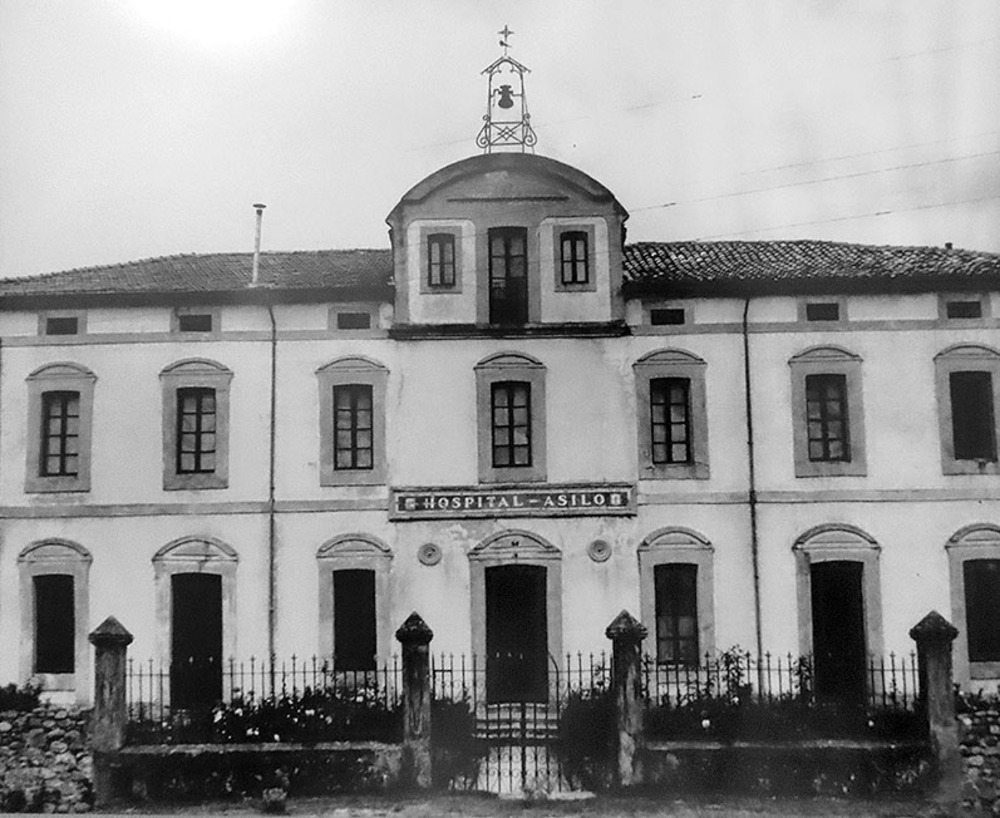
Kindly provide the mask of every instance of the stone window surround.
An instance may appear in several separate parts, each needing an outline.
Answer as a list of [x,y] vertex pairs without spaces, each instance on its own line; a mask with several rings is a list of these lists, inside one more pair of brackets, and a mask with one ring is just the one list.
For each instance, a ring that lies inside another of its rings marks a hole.
[[[550,220],[543,226],[552,228],[554,287],[555,292],[591,292],[596,291],[596,281],[597,275],[595,229],[594,224],[585,222],[577,223],[564,219]],[[587,281],[580,283],[565,283],[562,279],[562,235],[568,232],[578,232],[586,234],[587,248]]]
[[[25,682],[34,675],[40,678],[46,691],[75,691],[76,702],[89,701],[90,679],[89,612],[89,572],[93,557],[88,550],[75,542],[59,538],[47,538],[31,543],[20,552],[18,559],[20,613],[20,678]],[[35,621],[34,576],[53,575],[72,575],[74,587],[74,672],[65,674],[34,674],[35,636]]]
[[[177,306],[171,311],[170,322],[170,329],[171,333],[193,338],[210,338],[221,334],[221,309],[216,306],[205,307],[191,306]],[[211,331],[204,332],[180,331],[179,318],[183,315],[207,315],[211,315],[212,325]]]
[[[464,267],[463,238],[463,227],[465,223],[461,221],[428,221],[420,221],[419,232],[419,246],[417,250],[419,254],[419,293],[424,294],[440,294],[444,295],[461,293]],[[454,285],[430,285],[429,280],[429,261],[428,252],[429,236],[438,234],[448,234],[453,236],[454,244],[455,279]]]
[[950,392],[950,373],[958,371],[987,371],[992,377],[995,440],[1000,444],[1000,352],[988,346],[969,343],[961,343],[950,346],[935,356],[935,380],[938,410],[939,433],[943,475],[1000,475],[1000,461],[955,460],[954,449]]
[[[788,362],[791,373],[791,397],[794,467],[795,477],[860,476],[866,476],[867,469],[862,381],[862,358],[840,347],[824,345],[811,347],[793,356]],[[850,461],[811,461],[808,456],[808,437],[805,377],[813,374],[840,374],[846,376],[848,416],[847,421],[851,457]]]
[[949,567],[951,612],[952,622],[959,631],[959,636],[953,643],[956,682],[963,686],[973,679],[1000,679],[1000,662],[970,662],[969,658],[965,596],[964,565],[966,561],[980,559],[1000,559],[1000,526],[990,523],[978,523],[964,527],[951,536],[945,546]]
[[[848,303],[847,297],[842,295],[832,295],[828,296],[802,296],[797,299],[797,322],[818,328],[846,326],[849,320],[847,311]],[[807,320],[807,304],[836,303],[838,307],[838,320]]]
[[[56,339],[71,338],[86,335],[87,329],[87,314],[86,310],[49,310],[39,312],[38,317],[38,335],[43,337],[58,338]],[[49,336],[46,331],[47,327],[47,322],[49,318],[77,318],[77,333],[70,335],[59,335]]]
[[798,615],[798,635],[799,653],[803,656],[812,655],[812,619],[811,564],[836,561],[859,562],[863,565],[862,588],[866,652],[868,656],[881,657],[883,652],[881,589],[879,558],[881,548],[876,540],[861,529],[851,524],[829,523],[814,526],[798,537],[792,547],[795,562]]
[[[321,486],[359,485],[380,485],[387,483],[386,426],[386,394],[389,371],[379,361],[358,355],[335,359],[316,370],[319,392],[319,461]],[[372,469],[334,469],[334,424],[333,393],[334,387],[354,384],[370,385],[372,390]]]
[[186,536],[174,540],[159,549],[153,557],[156,638],[155,651],[161,668],[170,668],[172,639],[172,592],[171,577],[176,574],[213,574],[221,576],[222,614],[222,662],[237,655],[236,573],[238,565],[238,554],[232,547],[218,539],[208,536]]
[[[951,326],[959,325],[964,326],[978,326],[978,322],[992,317],[991,300],[988,293],[982,292],[947,292],[938,294],[938,316],[939,320]],[[981,308],[981,316],[977,318],[949,318],[947,314],[947,304],[954,301],[975,301],[979,303]]]
[[640,595],[640,619],[647,629],[651,643],[646,647],[652,656],[656,654],[656,617],[655,566],[665,564],[692,564],[697,566],[697,587],[698,644],[700,657],[715,651],[714,593],[714,548],[708,539],[694,530],[678,527],[666,527],[654,531],[641,542],[638,548],[638,556]]
[[[175,362],[162,370],[160,374],[162,396],[162,428],[163,490],[182,490],[219,489],[228,487],[230,404],[230,389],[233,372],[216,361],[202,358],[192,358]],[[177,472],[177,390],[191,387],[214,388],[216,401],[216,467],[213,473],[186,474]]]
[[[478,470],[479,483],[492,483],[544,482],[547,478],[546,455],[546,411],[545,390],[546,368],[540,361],[524,353],[505,351],[488,356],[475,365],[477,406]],[[492,384],[506,381],[522,381],[530,384],[530,413],[532,466],[494,468],[492,458]]]
[[[70,362],[53,362],[36,369],[27,377],[28,395],[28,406],[26,440],[26,466],[25,493],[72,492],[88,492],[91,487],[91,464],[94,386],[98,376],[82,365]],[[43,394],[52,391],[73,391],[79,393],[78,474],[74,476],[66,475],[43,476],[39,474],[41,453],[42,399]]]
[[[707,364],[703,359],[685,350],[677,349],[661,349],[647,353],[633,364],[636,402],[639,479],[709,479],[709,475],[706,376]],[[654,464],[652,458],[652,443],[650,393],[650,381],[659,378],[687,378],[690,382],[689,398],[690,446],[692,462]]]
[[563,656],[562,625],[562,552],[539,535],[520,529],[508,529],[490,535],[469,552],[472,656],[487,656],[486,633],[486,568],[510,565],[527,565],[546,568],[546,605],[547,649],[550,656],[559,658]]
[[324,660],[333,657],[335,652],[334,635],[334,588],[333,573],[338,570],[370,570],[375,572],[376,663],[379,668],[391,657],[394,648],[390,601],[390,570],[393,557],[391,549],[379,539],[369,534],[352,533],[341,535],[327,541],[317,550],[318,578],[318,656]]

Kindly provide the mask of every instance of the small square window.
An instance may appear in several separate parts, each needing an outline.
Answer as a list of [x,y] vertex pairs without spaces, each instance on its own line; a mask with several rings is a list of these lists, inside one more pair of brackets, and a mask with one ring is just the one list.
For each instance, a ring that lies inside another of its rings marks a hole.
[[686,322],[685,310],[682,308],[661,308],[650,310],[650,323],[655,326],[668,325],[682,325]]
[[806,303],[806,321],[840,321],[840,304],[835,302]]
[[978,300],[949,300],[946,304],[946,314],[948,319],[976,319],[982,317],[982,303]]
[[52,336],[61,336],[74,335],[78,334],[79,322],[77,316],[59,316],[55,317],[47,317],[45,323],[45,335]]
[[211,313],[190,313],[177,315],[177,327],[180,332],[213,332],[213,317]]
[[371,314],[367,312],[338,312],[336,315],[336,321],[337,329],[355,330],[362,329],[369,329],[371,326]]

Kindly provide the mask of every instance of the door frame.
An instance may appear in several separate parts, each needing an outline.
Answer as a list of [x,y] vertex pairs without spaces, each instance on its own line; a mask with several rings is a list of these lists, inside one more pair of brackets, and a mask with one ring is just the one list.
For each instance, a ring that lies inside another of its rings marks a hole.
[[862,563],[862,599],[866,649],[868,657],[882,658],[883,652],[881,592],[879,562],[880,547],[875,539],[859,528],[846,524],[825,524],[809,529],[798,538],[792,548],[795,557],[798,615],[798,640],[800,656],[813,655],[813,640],[811,564],[822,562],[845,561]]

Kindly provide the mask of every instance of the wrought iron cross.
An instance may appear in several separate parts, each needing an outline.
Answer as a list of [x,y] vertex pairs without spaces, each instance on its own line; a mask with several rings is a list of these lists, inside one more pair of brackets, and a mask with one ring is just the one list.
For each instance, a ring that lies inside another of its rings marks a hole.
[[498,32],[501,37],[499,44],[504,48],[504,55],[506,58],[509,46],[508,39],[515,32],[509,29],[508,25],[506,23],[504,29]]

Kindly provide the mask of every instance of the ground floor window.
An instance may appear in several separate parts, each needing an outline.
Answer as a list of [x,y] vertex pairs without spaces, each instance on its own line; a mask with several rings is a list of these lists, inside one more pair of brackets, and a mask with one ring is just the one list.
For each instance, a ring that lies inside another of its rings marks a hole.
[[656,642],[657,662],[664,663],[696,664],[699,656],[697,596],[697,564],[669,563],[654,566],[656,620]]
[[963,573],[965,593],[965,606],[969,659],[973,662],[1000,662],[1000,559],[974,559],[963,562]]
[[377,643],[376,612],[376,574],[374,570],[358,569],[333,570],[333,590],[334,670],[374,670],[376,666]]
[[75,673],[75,621],[74,576],[66,574],[45,574],[33,576],[34,596],[34,642],[35,648],[34,673]]

